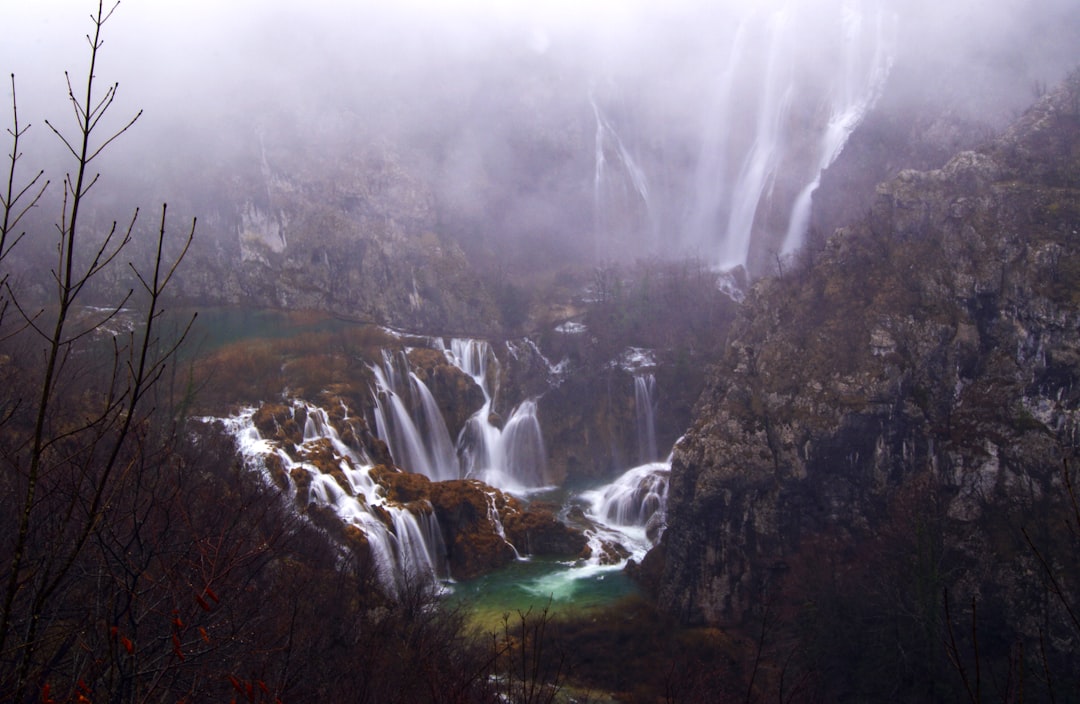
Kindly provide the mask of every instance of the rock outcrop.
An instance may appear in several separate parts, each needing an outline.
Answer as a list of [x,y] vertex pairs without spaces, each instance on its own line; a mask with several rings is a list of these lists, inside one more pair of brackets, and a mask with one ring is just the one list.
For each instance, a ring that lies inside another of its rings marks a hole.
[[1023,632],[1039,568],[1015,527],[1047,519],[1068,500],[1062,477],[1077,471],[1071,459],[1080,444],[1080,77],[1075,73],[1062,89],[1046,96],[998,139],[975,151],[962,152],[937,171],[906,171],[878,188],[871,214],[857,226],[838,231],[797,269],[755,286],[696,407],[694,424],[676,449],[672,468],[666,532],[642,570],[662,607],[692,623],[739,624],[805,574],[796,565],[832,565],[836,575],[857,562],[860,548],[898,528],[897,509],[908,495],[920,497],[904,510],[912,527],[933,513],[951,571],[940,583],[966,594],[997,592],[1007,621]]

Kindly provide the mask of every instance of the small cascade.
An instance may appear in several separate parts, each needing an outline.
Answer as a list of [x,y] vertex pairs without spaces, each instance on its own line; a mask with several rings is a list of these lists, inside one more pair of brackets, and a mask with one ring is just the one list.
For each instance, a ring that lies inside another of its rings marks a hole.
[[631,469],[607,486],[597,490],[592,495],[591,509],[594,516],[609,525],[625,527],[645,527],[662,515],[666,502],[670,469],[670,462],[652,462]]
[[651,373],[639,373],[634,376],[636,422],[639,456],[639,460],[641,464],[655,462],[658,458],[655,423],[656,402],[655,397],[655,376]]
[[[203,420],[221,422],[236,441],[240,452],[249,466],[260,471],[266,481],[272,485],[281,478],[272,477],[266,457],[276,456],[293,492],[298,490],[293,478],[299,469],[309,476],[307,495],[309,504],[329,507],[344,524],[359,527],[364,534],[381,584],[391,593],[397,593],[408,583],[420,579],[434,581],[446,579],[449,573],[442,533],[430,504],[406,507],[386,501],[383,488],[372,479],[370,459],[346,446],[330,423],[325,410],[302,402],[294,402],[294,411],[302,408],[306,417],[302,444],[288,452],[279,442],[262,437],[254,422],[255,408],[248,408],[229,418]],[[303,459],[309,447],[328,440],[339,460],[337,468],[345,480],[346,487],[338,479]]]
[[610,484],[584,493],[580,496],[586,503],[586,514],[595,526],[587,531],[594,556],[606,555],[608,545],[618,545],[628,552],[630,558],[640,560],[657,541],[663,528],[670,470],[670,461],[649,463],[630,469]]
[[495,532],[506,544],[512,548],[517,559],[523,559],[516,546],[508,540],[503,523],[498,511],[497,498],[494,493],[485,493],[487,500],[487,517]]

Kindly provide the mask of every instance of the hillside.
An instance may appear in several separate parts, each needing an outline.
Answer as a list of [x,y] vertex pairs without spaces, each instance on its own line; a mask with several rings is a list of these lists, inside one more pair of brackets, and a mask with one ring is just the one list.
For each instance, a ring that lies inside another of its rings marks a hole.
[[[723,360],[712,370],[690,430],[674,451],[666,534],[644,565],[661,606],[688,622],[747,626],[772,613],[800,635],[807,666],[831,674],[836,696],[884,695],[892,686],[923,698],[979,660],[1004,682],[1027,654],[1036,668],[1075,652],[1077,566],[1076,462],[1080,364],[1080,75],[1074,74],[1062,88],[1046,96],[993,143],[959,154],[938,171],[907,171],[879,186],[869,217],[832,235],[823,251],[806,253],[796,269],[757,284],[740,313]],[[943,645],[957,629],[966,635],[950,649]],[[1076,686],[1075,673],[1057,679],[1059,687]]]

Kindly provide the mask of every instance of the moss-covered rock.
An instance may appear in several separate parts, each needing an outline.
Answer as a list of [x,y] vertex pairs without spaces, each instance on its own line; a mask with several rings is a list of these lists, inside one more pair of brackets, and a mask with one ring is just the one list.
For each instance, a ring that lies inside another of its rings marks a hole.
[[588,541],[582,533],[559,520],[558,515],[559,507],[552,503],[533,501],[524,510],[515,506],[512,510],[505,512],[503,523],[507,537],[522,554],[568,558],[588,557]]
[[466,579],[478,576],[509,563],[516,558],[514,549],[499,532],[499,509],[510,500],[501,492],[475,480],[453,480],[431,484],[431,501],[445,540],[451,572],[457,578]]

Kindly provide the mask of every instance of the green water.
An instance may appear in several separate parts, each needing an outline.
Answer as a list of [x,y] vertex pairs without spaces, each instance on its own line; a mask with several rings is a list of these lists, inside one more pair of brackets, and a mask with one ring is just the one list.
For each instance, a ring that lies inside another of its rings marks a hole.
[[487,630],[501,628],[504,614],[515,616],[518,611],[524,612],[530,609],[535,613],[550,605],[550,613],[573,616],[581,616],[610,605],[623,597],[638,594],[637,586],[626,575],[621,566],[578,566],[554,560],[534,558],[517,561],[498,571],[472,580],[449,584],[450,591],[445,598],[450,605],[464,607],[475,624]]
[[[211,307],[198,309],[198,315],[189,334],[186,349],[208,352],[238,341],[257,338],[268,339],[284,339],[300,335],[327,332],[337,332],[359,324],[342,320],[323,313],[300,313],[263,309]],[[181,309],[172,312],[176,321],[186,323],[193,311]]]

